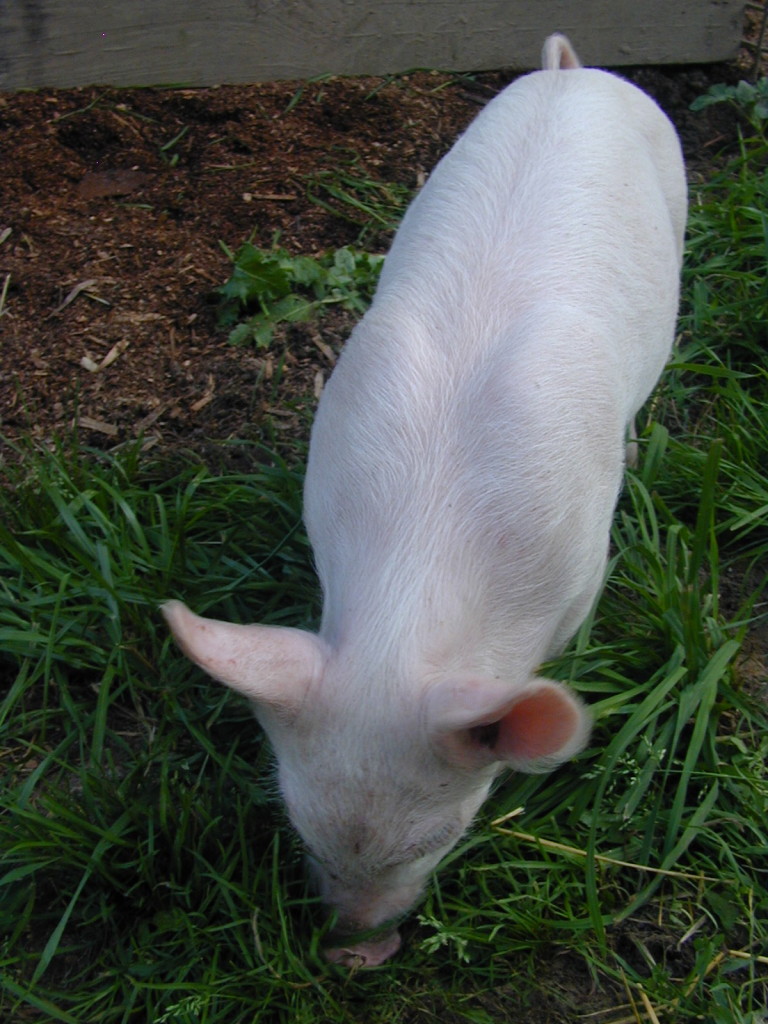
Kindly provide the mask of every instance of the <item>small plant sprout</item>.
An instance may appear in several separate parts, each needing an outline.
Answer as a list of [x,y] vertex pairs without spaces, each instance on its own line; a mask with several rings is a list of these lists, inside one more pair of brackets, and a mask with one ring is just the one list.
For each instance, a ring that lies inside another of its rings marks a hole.
[[292,256],[275,242],[270,250],[263,250],[246,241],[235,253],[221,245],[233,264],[232,276],[217,290],[222,299],[219,314],[219,324],[230,328],[229,339],[232,344],[241,345],[251,343],[260,348],[269,347],[278,326],[282,324],[308,321],[320,316],[325,308],[334,305],[361,315],[370,302],[384,257],[344,247],[321,257]]

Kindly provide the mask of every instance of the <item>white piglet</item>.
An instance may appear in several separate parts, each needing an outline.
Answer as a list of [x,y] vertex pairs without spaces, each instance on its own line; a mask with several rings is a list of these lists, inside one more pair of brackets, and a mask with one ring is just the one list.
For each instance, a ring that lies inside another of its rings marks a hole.
[[250,699],[276,753],[280,788],[293,823],[306,844],[319,894],[338,919],[329,958],[347,964],[378,965],[400,946],[396,923],[418,899],[430,873],[466,830],[501,770],[547,771],[584,747],[590,716],[570,689],[536,674],[538,664],[561,650],[586,616],[603,582],[612,517],[622,481],[627,427],[659,378],[673,342],[686,205],[685,177],[677,135],[656,104],[631,84],[603,71],[581,68],[567,39],[554,35],[544,44],[544,70],[519,78],[488,105],[437,167],[406,213],[384,266],[373,306],[354,330],[321,399],[312,434],[305,489],[305,518],[324,595],[320,634],[285,628],[230,624],[198,617],[176,600],[162,609],[180,646],[201,668]]

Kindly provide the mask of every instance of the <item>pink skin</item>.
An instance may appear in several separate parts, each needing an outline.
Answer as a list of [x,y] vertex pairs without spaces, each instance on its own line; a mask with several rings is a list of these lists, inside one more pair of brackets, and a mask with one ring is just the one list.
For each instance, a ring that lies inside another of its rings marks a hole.
[[394,930],[381,937],[362,941],[358,943],[326,949],[323,953],[329,962],[350,968],[363,968],[367,969],[379,966],[395,954],[401,946],[401,938],[398,931]]

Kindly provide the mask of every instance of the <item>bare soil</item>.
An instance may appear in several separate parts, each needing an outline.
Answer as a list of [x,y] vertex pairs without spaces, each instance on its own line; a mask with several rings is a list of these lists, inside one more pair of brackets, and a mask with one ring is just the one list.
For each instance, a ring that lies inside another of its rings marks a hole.
[[[388,80],[365,78],[182,90],[89,88],[0,95],[0,197],[0,457],[20,435],[45,443],[77,426],[82,444],[108,448],[141,435],[147,444],[204,450],[226,438],[260,438],[266,427],[304,433],[308,419],[301,406],[311,407],[353,319],[336,313],[315,324],[290,326],[267,351],[232,347],[218,322],[216,288],[228,278],[231,268],[220,242],[235,250],[246,238],[268,248],[277,234],[290,253],[315,255],[357,241],[361,224],[348,220],[352,207],[323,208],[310,197],[317,174],[344,167],[373,180],[405,185],[414,191],[483,104],[516,75],[509,71],[461,77],[422,72]],[[701,171],[735,136],[734,116],[720,106],[692,115],[688,105],[712,83],[739,78],[736,64],[686,68],[639,68],[623,72],[657,99],[678,127],[692,174]],[[368,249],[387,251],[387,232],[365,239]]]

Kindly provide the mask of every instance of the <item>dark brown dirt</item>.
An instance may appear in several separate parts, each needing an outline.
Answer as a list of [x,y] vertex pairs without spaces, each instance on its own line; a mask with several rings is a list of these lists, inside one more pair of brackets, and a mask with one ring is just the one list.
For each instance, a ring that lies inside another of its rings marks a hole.
[[[310,188],[318,173],[350,166],[370,179],[415,188],[485,102],[515,75],[501,72],[462,77],[423,72],[393,79],[356,79],[183,90],[61,90],[0,96],[0,151],[4,155],[0,194],[0,289],[5,288],[0,314],[0,435],[10,442],[26,434],[44,443],[78,425],[82,444],[110,447],[140,435],[150,444],[204,450],[212,440],[261,437],[268,418],[271,430],[306,431],[301,404],[311,405],[353,320],[349,315],[332,314],[317,324],[291,326],[265,351],[232,347],[217,322],[216,288],[228,278],[231,266],[219,243],[235,249],[247,238],[268,247],[276,235],[291,253],[315,254],[357,241],[361,226],[313,202]],[[713,82],[738,78],[735,65],[700,68],[637,69],[625,73],[658,99],[678,126],[693,174],[734,138],[733,116],[720,107],[692,115],[688,104]],[[390,237],[384,232],[366,239],[366,247],[385,252]]]

